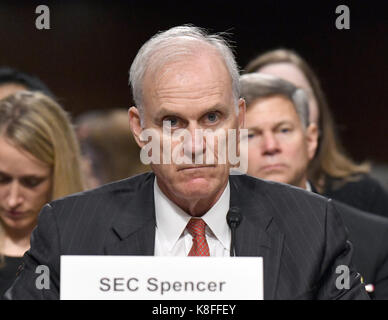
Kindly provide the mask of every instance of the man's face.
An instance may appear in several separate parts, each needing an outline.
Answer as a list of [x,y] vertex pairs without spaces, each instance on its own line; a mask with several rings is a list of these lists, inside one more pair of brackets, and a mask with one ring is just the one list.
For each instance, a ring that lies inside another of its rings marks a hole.
[[317,143],[317,134],[316,125],[312,124],[306,129],[304,129],[293,105],[289,100],[281,96],[275,96],[255,100],[247,111],[246,122],[246,126],[248,129],[248,174],[260,178],[294,185],[302,188],[306,188],[306,179],[308,163],[314,155]]
[[[204,129],[215,131],[219,130],[238,129],[243,120],[245,107],[243,99],[239,101],[240,112],[238,116],[232,93],[231,79],[223,62],[218,55],[211,53],[203,53],[193,57],[185,57],[184,59],[168,63],[161,67],[153,73],[146,73],[143,84],[144,129],[153,128],[165,140],[170,138],[162,135],[163,129],[163,123],[167,124],[172,134],[183,128],[192,136],[192,145],[184,151],[179,153],[189,159],[193,159],[193,164],[179,164],[175,163],[173,154],[171,164],[151,164],[152,168],[158,179],[159,186],[170,199],[178,204],[187,201],[197,201],[203,199],[217,199],[224,189],[228,180],[230,166],[227,161],[223,164],[217,164],[217,155],[215,155],[216,161],[212,164],[195,164],[195,158],[204,154],[207,148],[206,139],[195,141],[195,130]],[[179,142],[171,141],[171,154]],[[136,137],[136,124],[131,123],[132,129]],[[137,111],[130,108],[130,114]],[[160,146],[163,151],[163,143],[161,142]],[[217,142],[214,147],[217,151]]]

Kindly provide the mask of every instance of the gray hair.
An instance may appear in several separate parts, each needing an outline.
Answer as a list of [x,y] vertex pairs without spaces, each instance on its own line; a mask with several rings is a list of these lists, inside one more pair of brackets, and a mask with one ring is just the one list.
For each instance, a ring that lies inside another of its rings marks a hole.
[[258,73],[251,73],[240,76],[241,95],[246,101],[247,109],[256,99],[279,95],[283,96],[292,103],[300,119],[302,124],[306,128],[309,124],[309,116],[308,99],[306,94],[303,89],[295,87],[293,84],[287,81],[268,74]]
[[160,32],[155,35],[142,46],[135,58],[131,66],[129,73],[129,83],[131,86],[134,101],[139,110],[140,115],[142,120],[144,112],[142,102],[143,94],[143,81],[146,71],[151,67],[160,67],[173,57],[184,56],[197,53],[199,43],[210,45],[223,59],[227,69],[231,77],[233,94],[236,106],[236,111],[238,111],[237,102],[240,96],[239,75],[239,70],[233,53],[231,48],[225,39],[219,34],[211,35],[204,29],[189,25],[185,25],[172,28],[166,31]]

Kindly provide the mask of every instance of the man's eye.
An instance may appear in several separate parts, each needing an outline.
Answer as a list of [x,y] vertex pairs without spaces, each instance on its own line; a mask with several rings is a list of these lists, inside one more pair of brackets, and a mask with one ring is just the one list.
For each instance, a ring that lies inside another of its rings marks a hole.
[[250,139],[254,137],[256,135],[253,133],[248,133],[247,137],[249,138],[247,139]]
[[175,117],[168,117],[164,119],[163,120],[163,124],[169,126],[169,127],[173,127],[177,125],[178,123],[178,119]]
[[211,112],[206,115],[206,120],[211,123],[212,123],[216,122],[219,118],[218,114],[215,112]]
[[291,129],[289,128],[281,128],[280,131],[282,133],[287,133],[291,132]]

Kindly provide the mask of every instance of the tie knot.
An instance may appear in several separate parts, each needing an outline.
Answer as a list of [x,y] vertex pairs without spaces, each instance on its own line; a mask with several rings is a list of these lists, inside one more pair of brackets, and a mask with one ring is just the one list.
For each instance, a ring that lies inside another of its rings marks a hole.
[[206,223],[201,219],[195,219],[193,218],[188,222],[187,227],[188,231],[194,238],[198,236],[205,236],[205,231]]

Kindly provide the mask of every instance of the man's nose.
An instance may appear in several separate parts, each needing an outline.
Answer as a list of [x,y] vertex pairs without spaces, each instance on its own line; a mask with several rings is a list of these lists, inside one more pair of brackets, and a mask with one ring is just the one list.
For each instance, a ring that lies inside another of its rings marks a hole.
[[192,125],[187,128],[189,136],[190,139],[185,140],[189,143],[185,146],[185,151],[187,156],[191,156],[194,161],[195,157],[198,157],[203,155],[206,149],[206,143],[203,132],[201,128],[195,125]]
[[274,155],[280,152],[280,145],[277,139],[273,133],[268,133],[263,135],[262,146],[263,155]]
[[21,187],[18,181],[13,181],[9,186],[9,188],[7,198],[7,204],[10,209],[13,209],[17,207],[22,203],[23,199],[23,197]]

